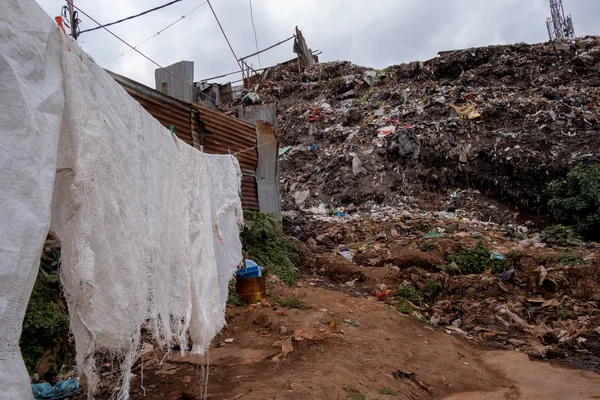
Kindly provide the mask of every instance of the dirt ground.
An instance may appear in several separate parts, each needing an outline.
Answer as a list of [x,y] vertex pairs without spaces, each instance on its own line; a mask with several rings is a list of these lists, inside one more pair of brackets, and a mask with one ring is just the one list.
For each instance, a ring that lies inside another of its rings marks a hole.
[[[490,351],[447,333],[443,329],[424,324],[413,317],[401,314],[372,297],[361,297],[317,285],[313,279],[305,278],[292,288],[271,282],[269,305],[248,308],[234,307],[228,310],[228,326],[215,340],[208,357],[210,365],[206,398],[213,399],[405,399],[478,399],[482,398],[515,399],[545,398],[550,399],[587,399],[600,398],[600,375],[593,372],[566,369],[539,362],[529,361],[525,355],[508,351]],[[207,361],[196,356],[181,357],[178,353],[164,359],[159,353],[148,353],[144,356],[143,389],[141,375],[137,369],[131,394],[131,399],[200,399],[202,394],[203,364]],[[394,378],[393,371],[399,371],[415,376]],[[279,300],[295,307],[289,308],[276,305]],[[293,348],[286,356],[282,356],[282,340],[286,350]]]

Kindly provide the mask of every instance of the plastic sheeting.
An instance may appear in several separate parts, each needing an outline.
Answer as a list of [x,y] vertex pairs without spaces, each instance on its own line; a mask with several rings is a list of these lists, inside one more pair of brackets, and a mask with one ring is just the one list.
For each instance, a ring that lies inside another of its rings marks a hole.
[[120,399],[128,398],[130,371],[140,347],[140,332],[143,326],[165,347],[174,342],[187,349],[188,332],[196,353],[203,353],[216,333],[223,327],[228,280],[242,258],[238,224],[242,218],[239,193],[241,172],[234,157],[205,155],[182,142],[155,120],[55,25],[33,0],[7,0],[0,18],[0,74],[3,90],[0,99],[0,134],[4,148],[0,163],[0,301],[0,398],[21,399],[33,398],[18,345],[22,321],[37,273],[41,251],[49,225],[62,242],[61,279],[67,300],[79,371],[86,380],[89,398],[98,384],[96,355],[100,352],[123,355]]

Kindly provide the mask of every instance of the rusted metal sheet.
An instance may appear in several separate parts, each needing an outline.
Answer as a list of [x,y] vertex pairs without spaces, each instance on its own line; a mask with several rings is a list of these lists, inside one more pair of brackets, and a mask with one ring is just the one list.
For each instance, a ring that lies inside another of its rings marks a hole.
[[109,71],[107,71],[127,92],[129,95],[139,102],[141,106],[164,126],[168,128],[173,124],[175,135],[186,143],[192,146],[194,145],[192,130],[191,119],[192,107],[190,103],[186,103],[127,78]]
[[230,152],[239,160],[241,170],[245,174],[249,174],[254,175],[258,164],[258,154],[256,148],[256,131],[254,126],[241,120],[225,115],[221,112],[199,104],[192,104],[198,110],[203,130],[207,133],[204,137],[204,151],[215,154],[226,154]]
[[257,135],[258,165],[256,171],[256,178],[259,206],[260,212],[270,213],[276,216],[277,219],[281,219],[280,191],[279,186],[278,159],[278,144],[276,138],[276,112],[275,103],[269,104],[243,107],[241,113],[242,119],[255,124]]
[[242,206],[244,210],[259,211],[259,206],[257,189],[256,180],[254,176],[243,176],[241,184],[242,190]]
[[231,152],[238,160],[243,174],[242,183],[242,204],[245,209],[257,211],[259,206],[255,175],[258,162],[258,154],[256,148],[256,131],[254,126],[236,118],[229,116],[205,106],[195,103],[189,103],[179,100],[120,75],[107,71],[142,107],[168,129],[173,124],[175,135],[186,143],[198,149],[202,146],[205,152],[215,154],[227,154]]

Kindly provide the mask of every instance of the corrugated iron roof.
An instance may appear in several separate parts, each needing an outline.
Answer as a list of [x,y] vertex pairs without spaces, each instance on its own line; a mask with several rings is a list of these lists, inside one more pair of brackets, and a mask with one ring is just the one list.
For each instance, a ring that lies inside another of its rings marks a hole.
[[[238,160],[243,174],[242,185],[242,204],[245,209],[258,210],[258,196],[255,176],[258,163],[258,153],[256,149],[256,130],[254,126],[236,118],[226,115],[221,112],[197,103],[189,103],[182,101],[110,71],[107,71],[136,101],[164,126],[168,128],[173,124],[175,135],[186,143],[198,149],[203,145],[203,150],[212,154],[227,154],[231,152]],[[245,152],[236,155],[240,150]]]

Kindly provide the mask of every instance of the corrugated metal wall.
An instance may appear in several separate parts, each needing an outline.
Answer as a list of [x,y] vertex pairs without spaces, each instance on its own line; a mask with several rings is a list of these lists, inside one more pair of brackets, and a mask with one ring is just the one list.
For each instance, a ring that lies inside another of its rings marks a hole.
[[256,131],[253,125],[210,108],[199,104],[183,102],[151,88],[112,72],[107,71],[142,107],[168,129],[173,124],[175,135],[188,144],[198,149],[202,144],[205,152],[213,154],[226,154],[230,151],[238,160],[243,174],[242,185],[242,204],[245,209],[259,211],[259,205],[255,175],[258,162],[258,154],[256,148]]
[[256,170],[256,177],[259,206],[259,211],[272,214],[281,220],[281,211],[279,181],[278,164],[278,144],[276,138],[276,108],[274,103],[269,104],[240,107],[239,114],[244,121],[255,124],[257,138],[258,164]]
[[[166,94],[186,102],[192,102],[194,99],[194,91],[190,85],[193,85],[194,75],[194,63],[190,61],[182,61],[166,67],[164,68],[173,74],[173,76],[160,68],[155,70],[155,85],[156,90],[163,92],[163,84],[166,84]],[[174,75],[184,80],[188,85],[175,78]]]

